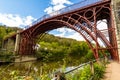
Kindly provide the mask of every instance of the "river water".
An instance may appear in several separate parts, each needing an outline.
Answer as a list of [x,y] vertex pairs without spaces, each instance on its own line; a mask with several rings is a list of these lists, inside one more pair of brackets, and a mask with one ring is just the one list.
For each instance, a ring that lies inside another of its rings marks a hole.
[[81,64],[79,63],[81,63],[79,59],[65,58],[67,59],[64,59],[60,61],[45,62],[37,61],[26,62],[18,63],[12,63],[4,65],[1,65],[0,68],[0,78],[6,77],[7,78],[11,77],[11,74],[13,74],[13,72],[16,72],[15,75],[24,76],[29,75],[33,75],[37,76],[45,74],[50,75],[56,71],[61,70],[59,71],[64,71],[62,72],[68,71],[79,65]]

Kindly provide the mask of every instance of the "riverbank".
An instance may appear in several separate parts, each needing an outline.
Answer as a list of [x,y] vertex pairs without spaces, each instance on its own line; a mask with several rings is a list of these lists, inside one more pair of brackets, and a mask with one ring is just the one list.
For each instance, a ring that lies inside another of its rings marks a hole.
[[33,56],[18,56],[16,57],[15,58],[15,62],[14,60],[15,63],[19,62],[23,62],[36,61],[37,59],[37,58]]

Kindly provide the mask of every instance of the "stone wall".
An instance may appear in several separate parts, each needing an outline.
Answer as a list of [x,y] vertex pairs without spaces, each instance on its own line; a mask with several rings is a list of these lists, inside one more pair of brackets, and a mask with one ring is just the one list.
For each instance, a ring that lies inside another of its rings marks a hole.
[[[118,47],[119,59],[120,59],[120,0],[111,0],[112,7],[112,11],[113,15],[115,28],[117,41],[118,46],[116,47]],[[120,60],[119,60],[119,61],[120,61]]]
[[4,43],[3,48],[7,50],[7,51],[14,52],[15,44],[15,40],[11,38],[8,38]]

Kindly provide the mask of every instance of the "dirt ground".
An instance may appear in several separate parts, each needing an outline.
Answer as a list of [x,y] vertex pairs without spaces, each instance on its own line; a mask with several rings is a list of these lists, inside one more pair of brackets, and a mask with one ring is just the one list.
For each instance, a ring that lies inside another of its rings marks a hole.
[[107,65],[106,68],[107,66],[105,74],[104,77],[105,75],[104,79],[101,80],[120,80],[120,63],[112,61],[111,60],[110,64]]

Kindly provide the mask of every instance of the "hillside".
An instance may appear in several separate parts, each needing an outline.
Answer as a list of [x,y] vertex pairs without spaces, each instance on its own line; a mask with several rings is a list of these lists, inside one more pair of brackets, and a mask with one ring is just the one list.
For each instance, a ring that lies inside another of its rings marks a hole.
[[23,30],[22,29],[15,27],[2,26],[0,26],[0,49],[2,46],[2,42],[4,38],[11,35],[16,33],[18,29],[19,30]]
[[[65,58],[72,57],[76,58],[81,59],[82,63],[83,61],[85,62],[89,60],[89,59],[93,59],[93,57],[94,59],[93,54],[91,50],[88,46],[86,42],[82,41],[77,41],[73,39],[72,39],[57,37],[56,36],[45,33],[46,34],[43,38],[39,40],[40,39],[35,40],[38,42],[36,43],[40,45],[39,51],[38,49],[36,52],[36,56],[37,58],[42,60],[45,61],[52,61],[61,60]],[[16,33],[17,30],[21,30],[20,28],[12,27],[0,26],[0,49],[2,46],[2,41],[6,36],[10,36],[12,34]]]
[[46,61],[46,60],[49,61],[53,61],[62,60],[64,58],[72,57],[80,59],[81,57],[81,60],[86,61],[90,60],[88,59],[92,59],[94,58],[91,50],[88,46],[86,42],[84,41],[77,41],[73,39],[63,38],[54,36],[54,35],[47,34],[40,40],[38,40],[38,43],[40,46],[39,50],[35,53],[37,53],[36,56],[40,59],[42,59]]

